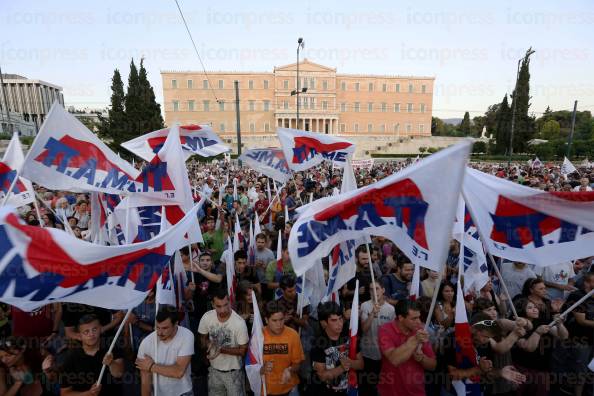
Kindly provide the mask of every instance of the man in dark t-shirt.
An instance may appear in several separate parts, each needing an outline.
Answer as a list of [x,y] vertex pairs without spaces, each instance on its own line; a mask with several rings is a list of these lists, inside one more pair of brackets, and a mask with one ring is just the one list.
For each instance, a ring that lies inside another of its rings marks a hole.
[[[60,386],[63,391],[69,391],[84,392],[89,391],[91,395],[117,395],[121,393],[121,385],[116,383],[116,379],[122,377],[124,372],[124,362],[121,351],[115,347],[112,353],[108,353],[108,349],[101,341],[101,325],[97,316],[90,314],[82,317],[77,326],[77,330],[80,335],[81,347],[70,349],[64,359],[63,368],[60,374]],[[103,363],[107,366],[100,385],[96,385]]]

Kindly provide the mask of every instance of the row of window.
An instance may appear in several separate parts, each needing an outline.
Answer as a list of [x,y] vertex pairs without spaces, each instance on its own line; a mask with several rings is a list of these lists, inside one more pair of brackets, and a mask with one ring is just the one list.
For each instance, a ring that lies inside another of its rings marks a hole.
[[[370,123],[367,126],[367,133],[372,133],[376,132],[383,133],[389,132],[387,128],[390,127],[385,124],[380,124],[377,130],[374,128],[374,124]],[[413,125],[414,124],[410,123],[405,124],[405,129],[406,133],[410,133],[417,132],[423,134],[425,131],[425,124],[418,124],[416,131],[413,131]],[[400,133],[400,123],[392,124],[392,133]],[[249,132],[256,132],[256,122],[249,122]],[[226,123],[219,123],[219,131],[223,133],[226,132]],[[352,132],[356,133],[360,133],[360,128],[358,123],[354,123]],[[339,125],[340,133],[346,133],[346,124],[342,123]],[[264,132],[270,132],[270,123],[265,121],[264,126]],[[233,124],[234,128],[235,126],[234,122]]]
[[[397,112],[401,112],[401,103],[394,103],[390,106],[386,103],[381,103],[378,108],[373,102],[367,102],[367,112],[379,111],[384,113],[390,111]],[[305,110],[310,109],[315,110],[317,101],[312,97],[304,97],[299,99],[300,106]],[[340,104],[340,112],[347,112],[347,109],[356,112],[361,112],[361,102],[354,102],[352,106],[344,102]],[[417,109],[413,103],[406,103],[406,113],[412,113],[416,111],[421,113],[425,113],[426,107],[424,103],[420,103]],[[229,111],[234,110],[232,101],[228,107],[224,100],[218,100],[217,105],[218,111]],[[195,100],[187,100],[186,105],[187,111],[197,111]],[[263,100],[261,111],[267,112],[271,110],[271,100]],[[202,100],[202,111],[206,112],[211,111],[210,100]],[[256,100],[248,100],[248,111],[256,111]],[[180,102],[174,99],[173,104],[173,111],[176,112],[180,111]],[[287,111],[291,108],[289,99],[282,102],[282,108]],[[328,110],[330,106],[328,101],[321,101],[321,110]]]
[[[385,83],[377,84],[373,82],[369,82],[367,85],[367,92],[373,92],[381,90],[381,92],[392,92],[401,93],[401,83],[391,84]],[[316,89],[316,78],[304,78],[300,79],[300,88]],[[352,87],[355,92],[361,91],[361,83],[358,82],[351,83]],[[225,81],[219,78],[217,86],[211,88],[225,89]],[[283,89],[288,90],[293,87],[290,84],[290,80],[286,79],[283,82]],[[321,89],[325,91],[329,89],[329,84],[328,80],[322,80]],[[171,79],[171,89],[178,89],[178,81],[175,79]],[[202,89],[210,89],[209,82],[209,80],[202,80]],[[342,81],[339,88],[343,91],[347,91],[348,85],[346,81]],[[194,86],[193,80],[186,80],[186,87],[193,90]],[[414,84],[410,83],[408,85],[408,93],[415,93]],[[253,90],[255,84],[254,80],[248,80],[248,89]],[[263,89],[269,89],[269,80],[263,80]],[[426,93],[426,85],[422,84],[420,88],[420,93]]]

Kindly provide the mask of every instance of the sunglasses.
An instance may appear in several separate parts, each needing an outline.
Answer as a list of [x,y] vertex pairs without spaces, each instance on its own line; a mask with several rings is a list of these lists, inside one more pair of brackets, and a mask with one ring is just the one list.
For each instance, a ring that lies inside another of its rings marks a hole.
[[496,321],[494,320],[482,320],[484,321],[480,321],[472,325],[473,326],[481,326],[491,327],[495,325],[496,323]]

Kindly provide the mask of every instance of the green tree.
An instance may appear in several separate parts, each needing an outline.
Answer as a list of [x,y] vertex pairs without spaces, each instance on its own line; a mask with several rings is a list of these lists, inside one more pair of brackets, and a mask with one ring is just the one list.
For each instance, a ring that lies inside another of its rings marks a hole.
[[[486,116],[477,116],[472,118],[472,136],[476,137],[480,137],[482,133],[483,128],[486,126]],[[488,138],[488,134],[487,132],[487,136]]]
[[514,152],[519,153],[526,151],[528,141],[533,137],[535,130],[535,118],[528,115],[530,104],[530,87],[529,82],[530,78],[529,65],[530,60],[528,53],[529,49],[521,63],[519,75],[515,90],[512,96],[512,101],[511,108],[515,110],[514,125],[513,148]]
[[499,154],[503,154],[507,152],[509,145],[509,140],[511,124],[511,110],[508,104],[507,93],[503,99],[502,103],[498,107],[495,122],[496,122],[495,127],[495,148],[494,153]]
[[164,128],[164,125],[160,105],[156,102],[155,95],[153,88],[148,80],[147,72],[144,66],[144,59],[141,59],[139,71],[138,75],[140,91],[139,95],[142,102],[142,111],[144,115],[140,129],[140,133],[143,134],[152,131]]
[[464,136],[470,136],[472,132],[471,127],[469,112],[465,112],[464,116],[459,128],[461,132],[462,132]]
[[[497,114],[501,105],[501,103],[490,105],[485,113],[485,120],[484,125],[487,129],[487,134],[489,135],[494,134],[496,127],[497,122],[496,121]],[[482,132],[482,127],[481,130]]]
[[552,119],[550,119],[544,123],[542,127],[540,137],[541,135],[542,139],[551,140],[559,139],[561,137],[560,134],[560,126],[558,122]]
[[142,98],[142,89],[140,83],[139,74],[133,59],[132,58],[130,66],[130,72],[128,78],[128,84],[125,99],[125,108],[127,135],[123,142],[129,137],[130,139],[139,136],[143,134],[142,127],[144,123],[143,119],[144,115],[143,106],[144,102]]
[[445,136],[446,130],[444,122],[441,119],[437,117],[432,117],[431,130],[431,134],[434,136]]
[[115,69],[113,74],[111,87],[112,93],[110,101],[110,107],[108,111],[108,118],[99,117],[100,124],[98,130],[98,135],[102,138],[107,141],[111,148],[117,151],[119,148],[120,143],[126,140],[127,126],[125,110],[125,96],[123,84],[119,70]]
[[475,153],[486,153],[488,152],[488,148],[487,144],[483,141],[477,141],[473,143],[472,152]]

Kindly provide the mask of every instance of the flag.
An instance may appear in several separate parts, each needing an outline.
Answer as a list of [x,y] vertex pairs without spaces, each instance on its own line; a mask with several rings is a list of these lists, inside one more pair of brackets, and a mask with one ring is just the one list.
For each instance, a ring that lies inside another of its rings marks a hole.
[[[248,259],[248,263],[251,267],[255,265],[255,256],[256,244],[252,221],[250,221],[249,228],[249,238]],[[257,213],[256,216],[257,218]]]
[[327,288],[325,280],[325,276],[323,267],[321,261],[319,263],[311,268],[304,274],[303,278],[308,289],[304,293],[307,295],[309,303],[312,307],[317,307],[320,302],[324,300],[325,292]]
[[156,298],[156,302],[160,305],[167,305],[177,307],[175,288],[174,284],[175,282],[175,260],[177,260],[177,256],[179,255],[179,251],[177,251],[167,264],[157,283],[155,298]]
[[291,170],[289,168],[282,149],[276,148],[262,148],[258,149],[248,149],[238,158],[248,166],[256,171],[284,184],[290,180],[292,176]]
[[239,221],[237,213],[235,215],[234,233],[233,244],[233,252],[238,252],[241,248],[241,242],[244,240]]
[[34,182],[51,189],[79,192],[94,191],[115,194],[159,190],[152,185],[140,183],[135,180],[138,176],[139,172],[105,145],[101,140],[72,115],[67,112],[56,102],[52,106],[25,159],[21,175]]
[[[3,202],[12,184],[13,186],[10,196],[6,202],[8,204],[17,207],[29,204],[35,202],[35,194],[32,185],[30,181],[21,177],[14,183],[14,180],[18,173],[22,172],[22,168],[24,161],[24,156],[18,135],[15,131],[0,163],[0,202]],[[43,220],[39,219],[40,223]]]
[[538,157],[537,157],[528,165],[530,165],[532,169],[541,168],[543,164],[542,163]]
[[346,240],[335,246],[333,248],[329,257],[329,269],[328,282],[323,301],[332,300],[332,294],[340,291],[341,287],[345,285],[348,281],[354,277],[356,273],[356,249],[359,244],[353,240]]
[[438,271],[447,256],[458,197],[470,146],[470,142],[466,141],[438,152],[419,162],[373,184],[354,191],[320,199],[299,210],[299,215],[289,237],[289,250],[295,273],[300,275],[313,265],[320,256],[327,255],[334,246],[345,240],[362,238],[366,235],[383,236],[393,241],[409,258],[413,263]]
[[[455,335],[454,333],[455,343],[456,365],[458,369],[467,369],[478,366],[478,356],[473,344],[471,330],[467,316],[464,298],[464,294],[462,292],[460,278],[457,284],[457,289],[455,313]],[[452,385],[456,391],[458,396],[477,396],[481,395],[480,381],[480,377],[473,377],[468,379],[452,381]]]
[[98,192],[91,192],[90,197],[91,218],[89,223],[90,239],[93,243],[103,245],[107,244],[109,240],[107,224],[107,214],[101,202]]
[[250,387],[255,396],[260,396],[262,393],[262,377],[260,374],[260,370],[263,364],[263,351],[264,345],[263,324],[255,293],[252,289],[253,318],[252,333],[245,360],[245,365],[246,375],[250,384]]
[[102,246],[82,241],[58,229],[42,228],[23,224],[16,215],[6,207],[0,208],[0,301],[16,306],[24,311],[31,311],[53,302],[70,302],[86,304],[115,310],[132,308],[141,303],[152,288],[189,227],[199,208],[198,204],[177,225],[149,241],[127,246]]
[[[349,329],[349,336],[350,340],[349,345],[349,359],[353,360],[357,360],[357,343],[359,319],[359,293],[355,293],[353,297]],[[348,377],[347,396],[358,396],[358,391],[357,374],[356,370],[351,368],[348,373]],[[359,290],[359,281],[357,278],[355,290]]]
[[[276,266],[274,279],[276,283],[279,283],[282,277],[283,273],[282,245],[282,230],[279,231],[277,242]],[[279,286],[275,291],[275,299],[278,299],[282,297],[282,291]]]
[[260,223],[259,216],[257,212],[254,212],[254,232],[255,236],[256,236],[261,233],[262,233],[262,231]]
[[237,178],[234,178],[233,181],[233,200],[235,201],[239,199],[239,197],[237,187]]
[[564,157],[564,161],[563,162],[560,170],[562,175],[568,175],[572,173],[577,172],[577,170],[567,157]]
[[589,162],[588,158],[585,158],[580,164],[581,167],[587,168],[591,168],[592,166],[593,165]]
[[229,300],[231,304],[234,304],[236,300],[236,283],[235,266],[233,244],[229,236],[227,239],[227,248],[224,253],[224,258],[226,270],[226,277]]
[[420,296],[420,266],[418,265],[414,265],[414,270],[411,282],[411,284],[409,292],[409,299],[412,301],[416,301]]
[[[223,143],[209,125],[184,125],[179,127],[180,131],[179,136],[180,143],[183,149],[183,161],[187,160],[191,155],[196,154],[203,157],[209,157],[218,155],[230,151],[230,148]],[[151,161],[156,153],[158,153],[169,135],[171,128],[167,128],[154,131],[120,144],[123,147],[147,161]]]
[[524,186],[468,168],[463,187],[465,200],[473,219],[481,233],[486,248],[491,254],[512,261],[517,261],[540,266],[548,266],[585,257],[591,256],[594,243],[594,202],[594,192],[546,192]]
[[335,164],[343,166],[346,162],[348,156],[353,154],[355,150],[355,145],[351,142],[334,136],[293,129],[283,128],[277,128],[278,136],[289,168],[294,171],[302,171],[317,165],[325,160],[333,161]]

